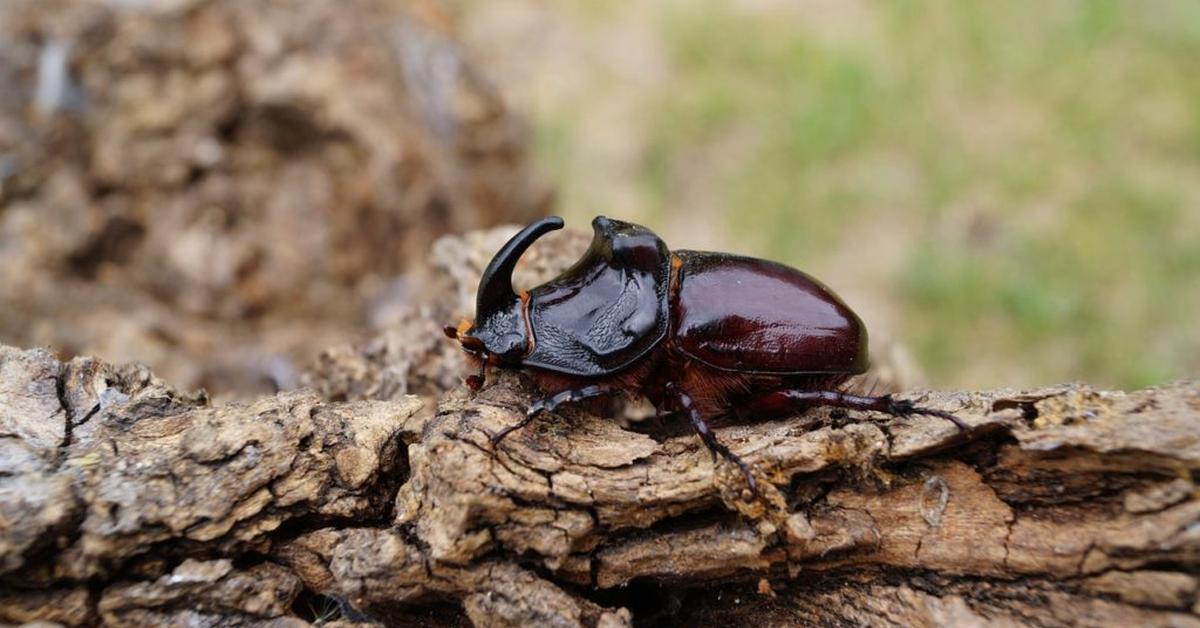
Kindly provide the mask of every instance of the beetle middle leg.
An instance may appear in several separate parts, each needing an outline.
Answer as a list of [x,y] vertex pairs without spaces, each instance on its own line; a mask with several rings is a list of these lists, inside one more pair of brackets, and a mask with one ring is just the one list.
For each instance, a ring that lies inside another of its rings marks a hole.
[[792,389],[785,389],[772,392],[750,401],[746,406],[751,411],[764,411],[768,412],[819,405],[856,410],[881,412],[896,417],[906,417],[914,415],[926,415],[941,418],[951,422],[961,431],[967,431],[969,426],[953,414],[940,410],[915,406],[911,401],[894,398],[891,394],[875,397],[854,395],[835,391],[812,391]]
[[531,422],[542,412],[552,412],[562,405],[568,403],[574,403],[585,400],[612,394],[615,389],[609,384],[594,384],[575,389],[561,391],[553,395],[535,400],[528,409],[525,417],[515,424],[504,428],[490,438],[491,444],[495,446],[510,433],[527,425]]
[[683,412],[687,414],[692,425],[695,430],[714,457],[718,454],[738,466],[746,481],[752,496],[757,495],[757,484],[748,464],[717,439],[704,419],[701,413],[690,396],[673,383],[667,383],[666,388],[667,393],[671,395],[681,408]]

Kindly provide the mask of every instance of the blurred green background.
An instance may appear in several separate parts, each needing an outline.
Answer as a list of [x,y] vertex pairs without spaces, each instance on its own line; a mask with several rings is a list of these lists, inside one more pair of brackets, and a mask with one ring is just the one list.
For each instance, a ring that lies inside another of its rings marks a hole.
[[656,228],[675,248],[722,248],[784,261],[824,279],[865,317],[877,352],[902,347],[934,385],[972,387],[1042,384],[1075,379],[1126,388],[1200,374],[1200,108],[1200,4],[1194,0],[1001,2],[715,1],[605,2],[597,1],[457,0],[463,36],[513,105],[533,120],[540,169],[559,189],[557,209],[579,228],[595,213],[629,218]]

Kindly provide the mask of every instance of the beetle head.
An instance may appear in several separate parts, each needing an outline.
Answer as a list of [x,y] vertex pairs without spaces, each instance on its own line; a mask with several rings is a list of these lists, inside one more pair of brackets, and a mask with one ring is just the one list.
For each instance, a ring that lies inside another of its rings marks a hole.
[[510,239],[494,257],[483,272],[477,294],[475,323],[445,328],[447,335],[460,341],[464,349],[482,360],[481,373],[476,380],[467,380],[473,388],[481,387],[483,367],[489,363],[512,367],[518,367],[531,346],[522,297],[512,289],[512,274],[518,260],[534,241],[546,233],[563,227],[563,219],[553,216],[541,219],[527,226]]

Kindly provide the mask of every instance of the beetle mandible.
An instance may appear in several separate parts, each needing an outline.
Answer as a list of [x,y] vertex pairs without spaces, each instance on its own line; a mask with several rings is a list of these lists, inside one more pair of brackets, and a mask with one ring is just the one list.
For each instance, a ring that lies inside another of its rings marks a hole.
[[643,395],[660,411],[684,412],[707,448],[739,466],[752,495],[758,488],[748,465],[715,437],[706,421],[737,406],[757,416],[777,416],[821,405],[880,412],[899,417],[922,414],[944,418],[965,431],[966,425],[952,414],[890,396],[859,396],[843,391],[845,382],[868,369],[867,332],[860,318],[825,285],[801,271],[775,262],[729,254],[686,250],[670,251],[661,239],[645,227],[600,216],[593,220],[594,237],[584,257],[556,278],[526,292],[515,293],[510,282],[517,260],[538,237],[564,226],[560,217],[545,217],[525,227],[502,247],[484,270],[477,293],[476,320],[444,329],[478,363],[479,373],[466,378],[471,389],[482,387],[487,366],[525,369],[546,396],[533,402],[522,420],[490,437],[494,445],[544,412],[553,411],[561,405],[619,393]]

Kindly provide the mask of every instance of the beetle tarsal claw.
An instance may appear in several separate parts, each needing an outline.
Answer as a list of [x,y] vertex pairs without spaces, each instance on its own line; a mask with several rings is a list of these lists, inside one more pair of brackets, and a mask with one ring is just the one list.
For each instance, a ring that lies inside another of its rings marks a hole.
[[548,410],[547,403],[543,400],[537,400],[530,405],[526,412],[525,417],[513,425],[503,428],[489,439],[494,448],[497,445],[510,433],[524,427],[530,423],[542,412]]
[[887,413],[900,417],[906,417],[914,415],[923,415],[937,417],[951,422],[961,431],[968,431],[971,427],[953,414],[948,412],[936,409],[919,407],[908,400],[898,399],[894,399],[890,394],[884,397],[887,401]]
[[526,417],[517,423],[502,429],[489,439],[493,447],[495,447],[509,434],[527,425],[534,417],[534,415],[527,415]]
[[971,427],[954,414],[948,412],[937,410],[919,410],[920,413],[944,419],[951,422],[962,432],[966,432],[970,430]]

